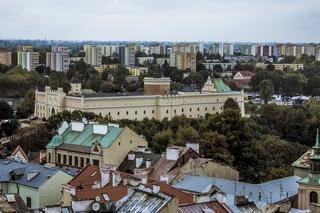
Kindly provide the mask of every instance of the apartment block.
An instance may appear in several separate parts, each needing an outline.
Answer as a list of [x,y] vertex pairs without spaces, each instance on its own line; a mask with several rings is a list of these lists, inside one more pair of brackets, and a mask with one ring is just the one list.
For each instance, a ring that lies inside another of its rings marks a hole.
[[268,57],[273,55],[273,46],[271,45],[257,45],[256,48],[256,56],[259,57]]
[[127,46],[123,46],[119,47],[119,59],[121,64],[127,66],[134,66],[135,64],[135,46],[133,45],[129,45]]
[[315,45],[311,44],[308,44],[304,46],[305,52],[306,55],[311,56],[315,56],[316,49]]
[[68,71],[70,63],[68,48],[64,47],[60,47],[54,46],[52,48],[52,52],[47,52],[46,55],[46,66],[48,66],[53,70],[60,72],[64,72]]
[[240,45],[240,51],[242,55],[253,56],[257,55],[256,54],[256,47],[255,45],[247,44],[244,44]]
[[166,55],[166,46],[163,44],[153,44],[149,46],[149,54],[151,54]]
[[316,61],[320,61],[320,45],[319,45],[317,46],[316,47],[316,53],[315,57]]
[[88,45],[84,45],[84,50],[86,55],[85,58],[85,62],[88,64],[96,66],[97,65],[101,65],[102,63],[102,48],[98,46]]
[[39,53],[37,52],[33,52],[33,50],[32,46],[18,46],[17,49],[18,50],[17,55],[17,60],[18,58],[17,64],[23,68],[21,69],[25,69],[29,71],[34,70],[39,64]]
[[11,65],[12,63],[12,53],[10,52],[0,52],[0,64]]

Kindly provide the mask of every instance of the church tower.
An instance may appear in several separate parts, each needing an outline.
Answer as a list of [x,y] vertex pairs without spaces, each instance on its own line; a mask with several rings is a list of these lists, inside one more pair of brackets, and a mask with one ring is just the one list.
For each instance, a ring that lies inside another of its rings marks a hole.
[[319,200],[320,192],[320,147],[319,130],[317,130],[316,139],[315,145],[312,148],[312,153],[309,159],[310,161],[310,169],[308,175],[308,176],[303,178],[298,181],[299,186],[298,195],[298,205],[299,209],[310,209],[310,204],[315,204],[319,205],[320,204]]

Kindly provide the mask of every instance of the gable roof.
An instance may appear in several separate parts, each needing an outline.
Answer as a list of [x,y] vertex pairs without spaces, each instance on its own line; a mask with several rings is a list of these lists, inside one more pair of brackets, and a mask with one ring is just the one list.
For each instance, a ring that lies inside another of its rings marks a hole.
[[84,128],[82,131],[78,131],[72,130],[72,124],[70,124],[66,130],[60,135],[55,135],[47,146],[47,148],[54,148],[61,145],[62,144],[68,144],[85,146],[90,147],[94,144],[99,143],[102,147],[106,148],[110,147],[120,134],[123,132],[124,128],[112,126],[108,126],[108,129],[106,134],[96,134],[93,132],[94,126],[96,124],[84,124]]
[[[97,195],[98,196],[100,197],[100,203],[104,203],[110,201],[117,201],[121,199],[126,196],[128,192],[127,188],[128,187],[123,185],[119,185],[114,187],[112,186],[104,187],[97,189],[85,189],[77,190],[75,196],[74,195],[75,200],[86,200],[95,199]],[[106,196],[111,200],[106,200],[104,195],[108,195]]]
[[29,157],[28,156],[24,151],[20,145],[16,146],[16,147],[12,153],[11,156],[14,156],[19,152],[23,155],[26,160],[29,160]]
[[219,201],[210,201],[208,202],[198,203],[182,205],[179,205],[179,212],[182,213],[201,213],[205,212],[206,209],[209,209],[213,211],[213,212],[226,213],[230,213],[234,212],[230,209],[228,207],[226,204],[218,202]]
[[239,71],[240,74],[244,77],[251,77],[255,75],[255,73],[248,71]]
[[231,180],[201,176],[194,176],[190,175],[186,176],[177,183],[172,186],[183,190],[197,192],[202,193],[206,192],[208,187],[213,186],[217,187],[218,189],[227,194],[235,195],[239,195],[241,194],[246,195],[249,199],[249,201],[262,201],[268,203],[276,203],[280,201],[291,197],[297,195],[298,191],[298,184],[297,182],[300,178],[297,176],[291,176],[284,178],[278,179],[263,183],[259,184],[254,184]]
[[313,149],[312,151],[311,149],[306,152],[297,160],[291,165],[294,167],[303,168],[307,169],[310,168],[310,158],[313,154]]
[[[44,166],[40,164],[30,163],[24,163],[16,161],[8,160],[0,160],[0,182],[12,182],[32,187],[37,188],[38,188],[46,182],[49,178],[53,176],[60,171],[61,170],[59,170],[55,168],[49,168]],[[31,173],[37,173],[34,177],[29,180],[27,175]],[[15,180],[12,180],[11,175],[14,174],[19,177]]]

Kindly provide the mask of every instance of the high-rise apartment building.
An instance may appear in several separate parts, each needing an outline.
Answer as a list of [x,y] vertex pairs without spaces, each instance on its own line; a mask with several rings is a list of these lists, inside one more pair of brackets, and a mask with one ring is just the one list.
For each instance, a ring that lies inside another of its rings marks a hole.
[[256,46],[252,44],[241,44],[240,47],[240,51],[242,55],[253,56],[257,55],[256,54]]
[[316,52],[315,57],[316,61],[320,61],[320,45],[317,45],[316,48]]
[[162,44],[153,44],[149,46],[149,54],[151,54],[166,55],[166,46]]
[[12,53],[10,52],[0,52],[0,64],[11,65],[12,63]]
[[29,71],[34,70],[39,64],[39,58],[40,54],[37,52],[33,52],[33,47],[31,46],[17,46],[17,64],[23,68],[21,69],[25,69]]
[[58,72],[64,72],[68,71],[70,63],[69,55],[67,47],[53,46],[52,47],[52,52],[47,52],[46,55],[46,66],[48,66],[52,69],[50,70],[54,70]]
[[274,51],[274,47],[271,45],[257,45],[256,48],[256,56],[261,57],[267,57],[272,56]]
[[111,56],[116,53],[117,55],[119,52],[119,46],[117,45],[99,45],[97,46],[101,48],[101,52],[102,56]]
[[97,65],[101,65],[102,63],[102,48],[97,46],[88,45],[84,45],[85,57],[85,62],[88,64],[96,66]]
[[315,53],[316,49],[315,45],[311,44],[308,44],[304,46],[304,51],[306,55],[311,56],[315,56]]
[[134,66],[135,64],[135,46],[133,45],[129,45],[127,46],[123,46],[119,47],[119,59],[121,64],[127,66]]
[[170,59],[169,63],[171,67],[175,67],[181,70],[184,70],[189,69],[193,72],[197,71],[196,70],[196,56],[197,50],[195,45],[189,45],[191,46],[185,45],[176,45],[173,47],[173,51],[170,55]]

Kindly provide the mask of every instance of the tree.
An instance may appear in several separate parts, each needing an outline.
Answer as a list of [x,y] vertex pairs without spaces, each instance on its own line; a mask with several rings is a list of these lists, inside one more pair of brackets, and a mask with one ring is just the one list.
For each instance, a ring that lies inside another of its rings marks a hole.
[[111,82],[103,82],[101,86],[101,92],[106,93],[119,92],[119,90],[116,86],[116,85]]
[[187,142],[194,143],[198,142],[199,136],[199,135],[198,131],[191,127],[179,127],[177,131],[175,140],[173,140],[173,144],[176,145],[181,146],[185,146]]
[[102,83],[103,83],[99,74],[90,74],[90,76],[88,80],[87,82],[86,80],[84,87],[88,89],[91,89],[96,92],[99,92],[101,88]]
[[284,78],[282,91],[284,95],[290,96],[299,95],[303,92],[303,88],[306,86],[307,82],[307,81],[306,77],[302,74],[301,73],[292,71],[293,72],[288,72],[284,74],[283,78]]
[[260,82],[259,86],[260,92],[259,90],[260,96],[264,102],[266,105],[270,99],[271,100],[273,93],[274,95],[274,90],[272,82],[269,80],[264,80]]
[[156,153],[160,153],[165,151],[167,146],[170,144],[173,138],[173,135],[171,130],[165,130],[160,132],[159,132],[153,136],[152,141],[152,145]]
[[13,119],[12,120],[8,120],[8,121],[1,124],[1,129],[2,129],[6,136],[12,136],[15,132],[19,125],[17,120]]
[[0,120],[5,119],[9,119],[13,117],[13,110],[11,106],[6,102],[4,101],[0,101]]
[[26,118],[30,115],[33,114],[34,110],[35,102],[35,91],[32,89],[28,91],[28,92],[25,96],[23,100],[19,105],[17,108],[16,117],[17,118],[21,119],[22,118]]
[[237,102],[232,98],[228,98],[225,102],[223,108],[225,109],[229,109],[227,108],[237,110],[241,111],[240,110],[240,108]]

